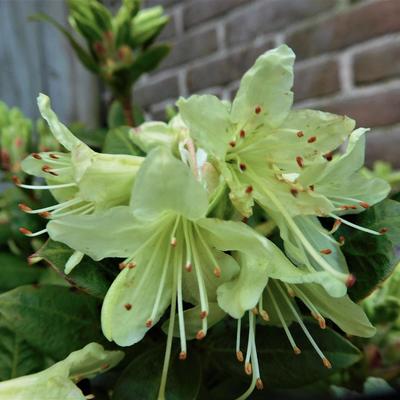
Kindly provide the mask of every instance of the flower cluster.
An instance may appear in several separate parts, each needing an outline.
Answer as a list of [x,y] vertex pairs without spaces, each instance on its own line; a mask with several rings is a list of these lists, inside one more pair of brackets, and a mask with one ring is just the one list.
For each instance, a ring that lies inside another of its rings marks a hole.
[[[209,328],[228,315],[236,320],[238,325],[236,356],[252,379],[251,388],[240,398],[246,398],[255,387],[262,389],[255,338],[257,324],[272,324],[283,328],[295,355],[302,353],[289,326],[298,323],[326,368],[332,366],[311,335],[303,321],[302,309],[307,309],[324,330],[327,317],[347,334],[368,337],[375,331],[361,308],[347,297],[347,289],[355,280],[340,249],[346,238],[332,235],[342,223],[378,236],[386,230],[374,231],[355,225],[343,216],[359,213],[386,197],[390,189],[383,180],[367,177],[359,171],[364,164],[365,128],[355,129],[355,122],[349,118],[312,110],[291,110],[294,54],[286,45],[264,53],[243,77],[237,94],[232,104],[210,95],[195,96],[177,101],[179,113],[169,124],[150,122],[131,130],[131,137],[146,153],[145,157],[96,153],[76,138],[56,117],[46,96],[39,96],[39,108],[56,138],[69,151],[33,154],[22,163],[24,171],[46,180],[47,185],[18,186],[34,189],[49,189],[59,204],[38,211],[21,204],[22,211],[39,214],[49,219],[45,230],[32,234],[26,227],[20,230],[29,236],[47,233],[52,239],[66,244],[76,251],[65,268],[68,273],[85,254],[96,260],[111,257],[121,258],[120,271],[105,297],[102,310],[102,326],[105,337],[121,346],[128,346],[140,341],[170,308],[170,318],[166,330],[168,337],[159,397],[163,400],[173,337],[180,337],[180,360],[187,357],[187,339],[204,339]],[[282,249],[255,230],[247,221],[257,205],[266,218],[278,230],[283,243]],[[242,319],[247,313],[249,318],[247,347],[244,354],[240,343]],[[347,149],[337,156],[335,151],[347,141]]]

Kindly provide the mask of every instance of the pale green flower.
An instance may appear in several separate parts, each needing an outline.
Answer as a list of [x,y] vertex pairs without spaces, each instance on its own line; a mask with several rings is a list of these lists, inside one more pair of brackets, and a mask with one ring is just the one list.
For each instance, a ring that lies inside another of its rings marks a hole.
[[[250,388],[240,399],[245,399],[255,388],[262,389],[263,385],[260,375],[256,344],[256,333],[257,315],[259,323],[276,325],[283,328],[295,355],[301,354],[301,349],[297,346],[295,337],[291,334],[290,327],[291,323],[298,323],[323,363],[324,367],[331,368],[331,364],[320,348],[303,321],[303,317],[294,300],[294,296],[304,305],[318,322],[322,330],[326,328],[325,318],[329,318],[347,334],[365,337],[373,336],[375,331],[361,307],[351,301],[348,296],[338,297],[331,297],[326,289],[335,282],[325,272],[311,273],[305,273],[289,263],[280,262],[274,266],[270,264],[267,268],[260,268],[260,261],[245,254],[239,257],[239,262],[241,269],[239,276],[232,281],[221,285],[217,290],[219,306],[226,312],[238,320],[237,327],[236,354],[239,361],[244,363],[244,369],[246,373],[253,376]],[[247,349],[244,357],[241,347],[241,320],[248,309],[249,327]]]
[[[120,266],[122,270],[111,286],[104,301],[102,312],[102,325],[105,336],[120,345],[125,346],[138,342],[171,305],[171,313],[168,328],[167,353],[160,393],[163,393],[172,337],[176,335],[180,337],[181,347],[180,359],[186,358],[186,338],[202,339],[206,334],[209,326],[219,321],[225,315],[215,303],[221,300],[216,290],[220,285],[231,281],[239,272],[239,263],[225,251],[234,251],[246,257],[255,267],[247,274],[240,272],[239,279],[243,276],[249,280],[248,292],[244,293],[239,283],[239,291],[231,298],[240,313],[257,302],[266,284],[265,274],[278,278],[290,262],[275,245],[241,222],[225,221],[206,217],[209,204],[202,180],[194,176],[193,170],[172,156],[168,149],[160,147],[149,153],[136,178],[130,207],[115,207],[97,215],[71,216],[50,222],[48,228],[50,237],[88,255],[96,260],[108,257],[126,257]],[[329,288],[335,286],[325,272],[316,272],[312,275],[292,266],[296,272],[289,278],[290,282],[316,281]],[[193,304],[195,307],[184,312],[183,301]],[[176,305],[177,309],[178,327],[174,325]],[[223,303],[227,295],[221,292]],[[243,271],[249,268],[245,265],[241,265]]]
[[[299,225],[299,218],[306,216],[329,216],[346,223],[337,215],[350,210],[358,212],[383,199],[388,193],[388,185],[381,180],[368,180],[357,172],[363,162],[364,130],[353,131],[355,123],[349,118],[312,110],[290,111],[293,98],[292,92],[294,55],[291,49],[283,45],[260,56],[252,67],[242,78],[238,92],[231,106],[211,95],[193,96],[187,100],[181,99],[177,102],[180,114],[196,144],[208,152],[209,160],[223,176],[230,189],[230,199],[242,216],[250,216],[255,200],[279,226],[286,245],[296,249],[296,255],[291,254],[295,262],[313,269],[329,271],[333,277],[349,285],[355,280],[350,276],[337,242],[315,222],[311,220],[312,234],[305,233]],[[347,154],[332,162],[332,152],[350,137]],[[314,242],[324,247],[315,247]]]
[[93,398],[93,395],[85,396],[76,384],[83,379],[93,377],[110,369],[120,362],[124,355],[121,351],[105,351],[102,346],[96,343],[91,343],[83,348],[70,354],[66,359],[55,364],[46,370],[33,374],[6,381],[0,382],[0,399],[6,400],[83,400]]
[[[58,203],[44,208],[33,210],[25,204],[20,204],[20,208],[25,212],[32,214],[38,214],[46,218],[53,219],[61,218],[71,214],[89,214],[118,205],[129,204],[132,187],[137,172],[144,158],[136,156],[103,154],[95,152],[73,135],[58,119],[55,113],[50,107],[50,99],[41,93],[38,98],[38,104],[42,116],[47,122],[54,136],[69,152],[49,152],[35,153],[25,159],[22,163],[23,170],[28,174],[45,179],[47,185],[26,185],[16,179],[16,184],[22,188],[36,190],[49,190]],[[75,253],[66,267],[67,274],[83,257],[83,253]],[[21,232],[27,236],[32,237],[47,233],[46,229],[33,233],[26,228],[20,228]]]

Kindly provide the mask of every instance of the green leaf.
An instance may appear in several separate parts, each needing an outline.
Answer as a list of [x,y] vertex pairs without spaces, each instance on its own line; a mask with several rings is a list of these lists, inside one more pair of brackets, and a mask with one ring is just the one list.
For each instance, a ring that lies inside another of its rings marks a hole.
[[47,262],[73,286],[93,296],[101,299],[104,298],[111,283],[112,279],[108,271],[100,262],[96,262],[88,257],[84,257],[82,261],[67,275],[64,274],[64,268],[68,260],[74,252],[69,247],[61,243],[50,240],[48,240],[42,248],[36,253],[39,257],[43,257]]
[[[164,348],[160,347],[146,352],[134,359],[123,372],[116,384],[112,400],[151,399],[156,399],[159,388],[164,355]],[[173,351],[170,364],[166,391],[166,400],[192,400],[197,398],[200,389],[201,377],[201,364],[198,354],[194,351],[189,351],[187,360],[183,361],[178,360],[178,351]]]
[[54,19],[46,14],[42,13],[38,13],[29,17],[30,21],[42,21],[47,22],[54,26],[60,33],[62,33],[69,42],[79,59],[85,67],[94,73],[98,73],[99,69],[98,66],[89,53],[86,52],[74,38],[68,30],[66,29]]
[[[322,351],[332,364],[332,369],[325,368],[316,352],[309,342],[298,324],[291,324],[290,330],[302,352],[299,356],[294,354],[283,329],[269,326],[257,326],[256,333],[256,341],[258,358],[260,366],[261,379],[271,388],[282,388],[287,389],[299,387],[315,382],[350,366],[360,359],[360,352],[352,344],[330,328],[323,330],[319,328],[317,324],[306,322],[306,325],[314,339]],[[202,344],[206,350],[210,352],[211,359],[217,360],[219,366],[225,373],[235,375],[239,378],[246,379],[243,365],[236,360],[235,350],[236,328],[233,323],[225,323],[213,328],[204,340]],[[244,334],[242,340],[243,346],[247,342]]]
[[131,69],[131,79],[134,83],[143,73],[153,71],[168,54],[170,50],[170,46],[163,44],[159,44],[153,46],[148,49],[137,58]]
[[64,359],[69,353],[82,347],[91,341],[104,342],[100,327],[98,303],[96,299],[80,292],[74,291],[64,287],[51,285],[41,286],[23,286],[0,295],[0,313],[14,331],[29,344],[46,355],[56,360]]
[[400,243],[400,203],[393,200],[387,199],[360,214],[352,216],[351,221],[357,225],[377,231],[383,228],[387,228],[388,232],[381,236],[374,235],[342,225],[338,231],[337,236],[345,236],[345,244],[342,249],[352,273],[356,276],[356,283],[349,291],[350,297],[355,301],[359,301],[367,296],[379,285],[388,278],[393,271],[398,261],[395,252],[395,246]]
[[43,356],[40,354],[17,334],[7,327],[2,318],[0,318],[0,381],[7,380],[40,371],[45,367],[45,362]]
[[130,128],[126,127],[120,127],[112,129],[107,133],[102,151],[105,153],[114,154],[142,155],[143,153],[132,141],[130,138]]
[[36,267],[32,267],[22,258],[10,253],[1,252],[0,255],[0,291],[2,292],[10,290],[22,285],[36,283],[39,281],[42,271]]

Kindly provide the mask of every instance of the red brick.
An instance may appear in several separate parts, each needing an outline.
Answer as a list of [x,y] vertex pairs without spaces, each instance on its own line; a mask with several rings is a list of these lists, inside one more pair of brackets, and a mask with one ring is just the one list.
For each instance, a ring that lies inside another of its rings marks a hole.
[[336,92],[340,90],[339,74],[337,61],[333,58],[330,58],[304,65],[301,63],[295,67],[295,74],[294,89],[295,101],[328,95]]
[[355,119],[359,126],[367,127],[380,126],[388,126],[393,124],[400,123],[400,86],[394,87],[388,87],[388,85],[383,86],[372,93],[355,95],[349,98],[336,100],[329,104],[326,104],[322,107],[317,107],[336,114],[347,115]]
[[357,84],[363,84],[395,77],[400,75],[400,41],[398,37],[396,41],[394,40],[388,44],[377,47],[369,48],[354,55],[354,79]]
[[[301,20],[313,16],[334,6],[337,2],[333,0],[264,0],[244,7],[242,11],[229,20],[226,26],[226,33],[227,43],[232,46],[254,39],[258,35],[275,31],[280,29],[289,27],[291,23],[295,23]],[[222,2],[224,0],[217,0]]]
[[267,50],[273,47],[273,43],[270,40],[256,47],[255,46],[251,46],[238,50],[232,52],[226,56],[198,64],[188,69],[187,78],[187,86],[190,93],[199,91],[208,87],[225,85],[230,82],[240,78],[246,70],[252,66],[258,56]]
[[319,20],[310,25],[296,29],[287,36],[286,43],[293,48],[296,53],[298,58],[305,58],[325,52],[337,50],[387,33],[395,32],[400,30],[400,0],[379,0],[357,6],[339,13],[323,20]]
[[172,47],[171,53],[169,55],[162,63],[160,67],[165,69],[168,68],[185,63],[192,60],[203,57],[216,51],[218,47],[216,30],[214,27],[200,32],[195,32],[185,35],[176,41],[171,43]]
[[221,15],[233,9],[239,5],[250,2],[248,0],[192,0],[185,3],[183,11],[184,28],[188,29],[200,23],[211,19]]

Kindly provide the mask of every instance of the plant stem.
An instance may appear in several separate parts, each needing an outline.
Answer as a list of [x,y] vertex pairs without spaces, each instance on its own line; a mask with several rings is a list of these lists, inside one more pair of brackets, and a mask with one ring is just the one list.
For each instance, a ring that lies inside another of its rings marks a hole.
[[131,94],[129,93],[120,98],[120,102],[121,102],[125,119],[127,125],[131,126],[135,126],[135,122],[134,117],[132,111],[132,103]]

